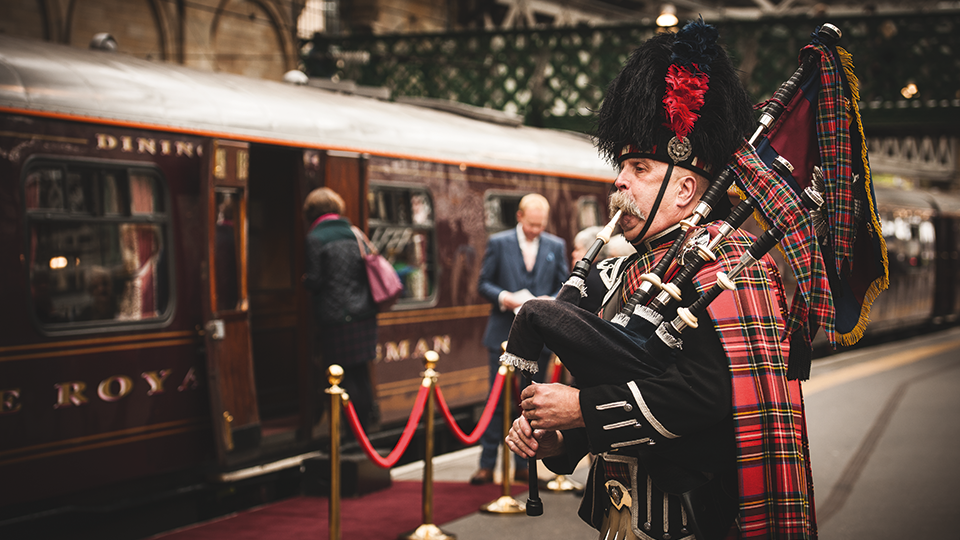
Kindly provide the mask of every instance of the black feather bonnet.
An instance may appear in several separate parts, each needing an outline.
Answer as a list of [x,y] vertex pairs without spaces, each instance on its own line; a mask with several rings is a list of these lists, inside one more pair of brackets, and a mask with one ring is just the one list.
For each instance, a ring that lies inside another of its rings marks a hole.
[[613,164],[629,157],[648,157],[696,171],[709,178],[715,177],[756,124],[750,99],[726,53],[717,43],[717,29],[700,21],[689,22],[680,32],[659,34],[637,48],[608,88],[597,118],[596,138],[600,154]]

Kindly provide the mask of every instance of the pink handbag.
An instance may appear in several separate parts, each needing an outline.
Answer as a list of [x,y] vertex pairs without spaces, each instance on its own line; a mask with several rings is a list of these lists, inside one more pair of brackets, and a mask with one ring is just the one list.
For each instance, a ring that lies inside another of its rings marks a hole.
[[383,311],[389,309],[399,298],[403,290],[403,285],[399,276],[392,266],[377,250],[370,242],[366,235],[356,227],[351,227],[357,239],[361,255],[364,260],[369,284],[374,301],[378,304],[378,310]]

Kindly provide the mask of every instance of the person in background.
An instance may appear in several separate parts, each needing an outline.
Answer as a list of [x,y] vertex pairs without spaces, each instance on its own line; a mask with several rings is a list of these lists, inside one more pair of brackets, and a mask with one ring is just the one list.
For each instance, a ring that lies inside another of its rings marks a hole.
[[217,311],[237,309],[239,298],[239,284],[237,268],[238,267],[236,243],[235,212],[233,197],[232,193],[224,193],[218,205],[218,212],[215,231],[215,262],[217,301]]
[[[607,289],[601,278],[597,268],[597,263],[612,257],[622,257],[630,255],[635,251],[622,235],[618,234],[611,237],[609,242],[604,245],[596,259],[591,266],[590,272],[585,280],[587,296],[580,299],[580,307],[593,313],[597,313]],[[571,254],[572,266],[583,258],[586,252],[593,244],[601,230],[602,226],[592,226],[582,230],[575,236]]]
[[309,228],[306,237],[306,252],[304,284],[311,295],[314,324],[314,363],[320,371],[320,380],[325,381],[325,370],[332,364],[338,364],[345,370],[341,387],[347,391],[365,430],[374,427],[379,419],[369,366],[376,356],[377,330],[377,305],[372,297],[364,263],[357,240],[347,219],[341,216],[344,209],[343,199],[330,188],[318,188],[308,194],[303,205],[303,215]]
[[[587,295],[581,298],[578,306],[592,313],[596,313],[600,306],[603,294],[605,290],[595,264],[605,258],[601,250],[596,259],[591,264],[590,270],[584,281]],[[574,265],[582,259],[587,251],[593,244],[596,239],[596,235],[602,230],[602,226],[592,226],[581,230],[574,238],[571,254],[571,264]]]
[[[502,352],[502,344],[508,337],[515,313],[525,299],[533,297],[555,296],[569,275],[568,259],[564,240],[544,231],[548,220],[550,208],[545,196],[533,193],[526,195],[520,200],[516,228],[499,232],[490,237],[482,261],[478,287],[479,293],[493,304],[483,338],[483,344],[489,352],[489,377],[491,388],[500,365],[499,359]],[[470,479],[471,484],[478,485],[492,482],[498,449],[502,441],[502,399],[491,421],[481,438],[482,450],[478,469]],[[526,460],[516,456],[515,480],[527,481]],[[552,354],[549,350],[544,349],[539,359],[541,379]]]
[[108,269],[101,266],[91,266],[86,273],[86,286],[90,299],[90,303],[79,316],[78,320],[104,320],[116,318],[117,306],[113,288],[113,277]]

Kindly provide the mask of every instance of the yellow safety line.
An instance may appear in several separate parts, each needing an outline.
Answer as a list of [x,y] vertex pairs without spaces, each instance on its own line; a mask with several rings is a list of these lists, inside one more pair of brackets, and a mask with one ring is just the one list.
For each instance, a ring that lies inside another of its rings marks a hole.
[[948,342],[926,346],[888,355],[869,361],[842,368],[814,377],[802,383],[803,395],[808,396],[851,381],[916,362],[943,352],[960,347],[960,340],[954,340]]

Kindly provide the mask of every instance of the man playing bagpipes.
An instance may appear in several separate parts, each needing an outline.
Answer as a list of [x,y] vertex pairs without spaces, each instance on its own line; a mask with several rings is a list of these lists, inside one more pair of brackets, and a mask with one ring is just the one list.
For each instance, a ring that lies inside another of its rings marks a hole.
[[[524,367],[524,350],[548,344],[574,376],[579,388],[555,384],[534,384],[521,393],[523,415],[514,422],[506,444],[518,455],[540,458],[555,473],[568,475],[587,452],[596,454],[580,509],[580,517],[600,531],[600,539],[816,538],[812,481],[799,383],[786,377],[791,343],[809,346],[809,341],[784,339],[795,331],[776,265],[768,255],[738,273],[735,290],[722,293],[678,339],[648,330],[639,330],[632,320],[626,329],[609,322],[641,285],[643,278],[676,241],[701,246],[716,235],[729,204],[716,204],[705,225],[685,232],[680,223],[692,213],[722,168],[729,165],[741,184],[775,177],[745,141],[756,125],[750,100],[725,52],[716,44],[717,30],[701,22],[687,24],[678,34],[659,34],[639,47],[611,84],[598,115],[597,136],[600,152],[620,167],[610,208],[624,211],[618,223],[638,254],[603,262],[602,275],[608,287],[599,318],[563,301],[541,300],[525,303],[512,329],[504,360]],[[734,229],[697,273],[659,315],[668,322],[716,282],[718,271],[729,272],[756,238]],[[789,231],[786,239],[809,234],[813,245],[801,258],[821,261],[808,217],[767,216]],[[803,321],[819,318],[831,310],[805,297],[811,309],[803,311]],[[758,204],[762,209],[779,208],[781,193],[770,190]],[[661,281],[678,272],[674,263]]]

